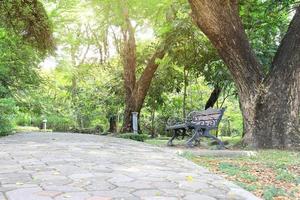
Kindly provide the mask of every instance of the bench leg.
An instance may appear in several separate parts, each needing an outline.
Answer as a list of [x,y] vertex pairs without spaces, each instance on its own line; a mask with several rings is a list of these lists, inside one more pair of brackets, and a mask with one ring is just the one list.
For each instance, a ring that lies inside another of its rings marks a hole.
[[173,145],[172,141],[176,138],[178,137],[178,133],[177,130],[174,130],[174,132],[172,138],[168,141],[167,145],[169,146],[173,146]]
[[[192,147],[196,145],[195,144],[200,143],[199,140],[200,142],[199,138],[202,134],[202,130],[201,129],[197,130],[199,129],[195,129],[195,133],[193,135],[188,141],[186,144],[188,147]],[[195,143],[194,145],[193,142],[195,142]]]
[[214,136],[210,134],[208,130],[205,130],[204,132],[204,136],[212,139],[218,142],[219,144],[219,148],[226,148],[224,144],[221,140]]

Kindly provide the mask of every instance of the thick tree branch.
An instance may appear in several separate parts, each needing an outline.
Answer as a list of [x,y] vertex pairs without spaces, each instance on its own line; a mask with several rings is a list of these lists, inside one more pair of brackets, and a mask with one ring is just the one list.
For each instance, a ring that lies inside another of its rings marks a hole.
[[190,6],[191,4],[193,18],[198,26],[212,42],[218,51],[218,52],[227,65],[232,75],[240,93],[247,93],[254,94],[256,89],[263,77],[262,68],[251,48],[241,21],[238,10],[238,0],[189,0]]
[[284,71],[290,73],[297,68],[300,68],[300,6],[297,7],[296,12],[289,26],[289,28],[281,43],[275,56],[272,65],[272,70],[269,77],[268,78],[279,72],[279,73],[283,73]]
[[147,94],[149,88],[151,84],[152,79],[159,65],[157,62],[158,59],[162,59],[165,56],[166,52],[167,44],[162,44],[164,45],[159,46],[155,53],[154,53],[148,61],[147,65],[142,74],[140,78],[137,83],[135,93],[134,95],[137,95],[137,105],[142,105]]
[[205,108],[205,110],[211,107],[212,109],[213,107],[218,100],[219,97],[222,90],[222,88],[221,88],[217,85],[216,85],[209,98],[206,103]]

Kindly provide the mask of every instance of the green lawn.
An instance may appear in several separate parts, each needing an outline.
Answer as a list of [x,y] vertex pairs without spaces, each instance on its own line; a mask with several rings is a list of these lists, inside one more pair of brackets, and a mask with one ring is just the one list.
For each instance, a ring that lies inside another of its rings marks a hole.
[[235,158],[203,157],[198,157],[187,153],[183,155],[185,157],[200,165],[207,167],[211,171],[224,176],[249,191],[250,191],[266,200],[270,200],[274,199],[279,200],[291,200],[300,199],[300,153],[297,152],[274,150],[265,150],[263,151],[259,151],[256,156]]
[[[266,200],[291,200],[300,199],[300,152],[276,150],[261,150],[254,156],[250,157],[226,158],[228,157],[202,157],[196,156],[188,151],[185,152],[182,156],[200,165],[208,168],[211,172],[219,174],[232,181],[249,191]],[[229,148],[237,149],[236,145],[240,144],[240,137],[221,137],[221,141],[227,141]],[[155,139],[149,139],[145,141],[146,143],[158,146],[165,146],[169,138],[157,138]],[[206,145],[208,146],[203,148],[212,148],[208,145],[211,140],[204,140],[202,143],[202,148]],[[186,140],[174,140],[174,144],[181,145],[185,144]]]

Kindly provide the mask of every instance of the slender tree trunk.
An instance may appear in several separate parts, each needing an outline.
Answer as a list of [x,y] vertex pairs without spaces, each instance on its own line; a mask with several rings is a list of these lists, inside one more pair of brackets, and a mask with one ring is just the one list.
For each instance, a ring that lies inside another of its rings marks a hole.
[[151,113],[151,138],[154,138],[155,136],[155,110],[152,110]]
[[187,118],[186,117],[186,106],[187,102],[186,104],[187,95],[188,79],[188,72],[185,66],[184,68],[184,87],[183,102],[183,119]]
[[125,105],[124,120],[122,130],[122,132],[132,132],[131,117],[131,113],[135,111],[136,103],[135,98],[133,93],[134,93],[136,82],[136,46],[135,31],[133,27],[129,18],[128,7],[124,1],[122,7],[123,10],[124,24],[122,28],[123,40],[122,48],[121,52],[121,56],[123,63],[124,73],[123,73],[125,93]]
[[117,131],[117,117],[114,115],[113,115],[109,117],[109,128],[108,132],[112,133],[116,133]]
[[218,100],[219,97],[222,90],[221,88],[216,85],[209,98],[206,103],[205,108],[205,110],[209,108],[213,108],[215,104]]
[[189,0],[192,8],[193,17],[197,25],[207,36],[216,48],[226,64],[233,78],[238,91],[244,122],[244,143],[259,148],[300,148],[299,118],[300,96],[300,14],[299,6],[289,28],[289,29],[281,43],[273,62],[271,71],[267,77],[263,77],[262,68],[251,48],[242,25],[238,9],[238,0],[232,0],[228,1],[220,0]]

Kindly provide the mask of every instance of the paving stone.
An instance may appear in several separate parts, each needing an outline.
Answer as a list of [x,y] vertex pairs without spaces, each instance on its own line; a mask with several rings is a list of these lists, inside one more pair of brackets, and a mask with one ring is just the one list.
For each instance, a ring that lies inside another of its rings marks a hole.
[[44,190],[49,191],[53,191],[68,192],[77,192],[84,191],[84,189],[83,188],[70,186],[64,185],[57,186],[51,185],[50,186],[44,185],[43,188]]
[[148,197],[161,196],[165,193],[160,190],[156,189],[150,189],[148,190],[138,190],[133,193],[132,194],[138,197]]
[[93,196],[95,197],[90,197],[85,200],[112,200],[112,198],[106,197],[101,197]]
[[160,181],[158,182],[153,182],[152,184],[155,188],[166,189],[166,188],[173,189],[178,187],[179,185],[178,183],[166,181]]
[[160,148],[134,141],[102,136],[66,133],[23,133],[0,138],[0,200],[117,200],[136,200],[140,199],[153,200],[199,199],[204,200],[255,200],[259,198],[217,175],[211,173],[206,169],[195,164],[177,155],[173,150]]
[[91,197],[89,193],[85,192],[68,192],[70,193],[65,193],[58,196],[53,199],[57,200],[83,200],[87,199]]
[[91,173],[79,173],[77,174],[73,174],[69,176],[69,178],[77,180],[75,179],[83,179],[93,177],[95,176]]
[[54,198],[55,197],[62,194],[62,192],[54,191],[42,191],[35,194],[39,195],[37,196],[42,196]]
[[244,200],[259,200],[259,198],[258,198],[252,194],[240,188],[232,188],[230,192],[227,195],[228,199],[237,200],[243,199]]
[[161,196],[157,197],[159,196],[151,196],[149,197],[143,197],[140,199],[145,200],[178,200],[178,198],[174,197],[169,197]]
[[87,189],[85,190],[92,191],[96,191],[107,190],[111,190],[117,187],[109,183],[105,182],[100,183],[96,182],[98,183],[93,183],[85,187]]
[[0,193],[0,200],[6,200],[6,199],[3,194],[4,193]]
[[42,190],[41,188],[21,188],[23,189],[19,189],[7,192],[6,195],[8,198],[8,200],[25,200],[23,199],[30,200],[52,200],[52,198],[48,196],[39,195],[41,194],[39,193],[43,191]]
[[123,182],[129,182],[134,180],[134,179],[128,176],[121,174],[118,175],[117,173],[113,178],[108,179],[109,182],[115,184]]
[[218,200],[214,198],[206,195],[196,194],[190,194],[192,195],[188,195],[183,199],[186,200],[193,200],[197,199],[202,200]]

